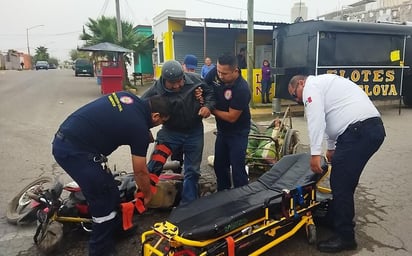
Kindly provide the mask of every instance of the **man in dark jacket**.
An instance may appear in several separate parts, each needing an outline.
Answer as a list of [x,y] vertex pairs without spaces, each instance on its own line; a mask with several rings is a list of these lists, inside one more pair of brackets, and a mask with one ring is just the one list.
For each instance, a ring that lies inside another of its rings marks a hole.
[[[204,141],[204,135],[202,118],[208,118],[215,105],[213,89],[203,82],[199,74],[191,73],[185,73],[180,63],[174,60],[170,60],[163,64],[161,77],[142,96],[143,99],[154,95],[160,95],[165,96],[169,99],[171,106],[171,114],[170,119],[165,122],[157,134],[157,143],[151,159],[148,164],[148,168],[150,172],[160,175],[162,168],[168,157],[173,152],[179,149],[183,149],[184,161],[184,178],[182,195],[180,204],[185,204],[195,200],[198,196],[198,182],[200,175],[200,166],[202,157]],[[198,100],[196,91],[200,88],[203,100]]]

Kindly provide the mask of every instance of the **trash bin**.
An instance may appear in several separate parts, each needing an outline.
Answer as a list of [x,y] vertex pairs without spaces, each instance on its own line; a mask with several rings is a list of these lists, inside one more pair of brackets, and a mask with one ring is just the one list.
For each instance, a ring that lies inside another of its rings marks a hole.
[[123,80],[123,69],[120,62],[118,61],[101,61],[101,92],[102,94],[106,94],[123,90],[122,82]]

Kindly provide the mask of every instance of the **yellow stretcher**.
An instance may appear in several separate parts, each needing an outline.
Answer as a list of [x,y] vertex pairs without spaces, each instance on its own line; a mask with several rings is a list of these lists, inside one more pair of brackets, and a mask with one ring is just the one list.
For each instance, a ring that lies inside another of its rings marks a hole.
[[[154,224],[152,229],[143,233],[141,237],[142,245],[142,255],[168,255],[181,256],[204,255],[260,255],[292,236],[301,228],[305,227],[309,243],[316,243],[316,227],[314,223],[312,213],[327,199],[317,200],[317,193],[320,184],[324,178],[328,176],[328,170],[322,175],[318,175],[311,172],[309,164],[310,155],[304,153],[285,156],[268,171],[256,180],[243,187],[222,191],[199,199],[185,206],[180,206],[174,209],[166,221]],[[323,192],[331,192],[326,188],[321,188]]]

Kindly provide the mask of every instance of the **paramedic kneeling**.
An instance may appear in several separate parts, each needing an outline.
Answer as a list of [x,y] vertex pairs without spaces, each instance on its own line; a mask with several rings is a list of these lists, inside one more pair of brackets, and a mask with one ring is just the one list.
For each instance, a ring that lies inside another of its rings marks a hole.
[[166,98],[158,96],[143,100],[128,92],[116,92],[102,97],[82,107],[70,115],[60,126],[54,138],[52,152],[57,162],[79,185],[88,203],[93,222],[92,227],[92,232],[89,242],[89,256],[107,256],[115,255],[115,248],[113,238],[113,232],[116,225],[120,227],[120,222],[117,216],[117,211],[120,207],[120,194],[112,173],[105,168],[105,158],[122,145],[129,145],[130,149],[135,181],[139,189],[144,195],[144,204],[148,203],[152,197],[149,174],[146,164],[146,157],[148,146],[152,139],[150,128],[164,123],[169,117],[169,111],[170,107]]
[[321,162],[321,153],[324,134],[326,134],[327,144],[326,156],[332,167],[330,182],[333,195],[332,212],[335,236],[325,241],[319,242],[317,246],[321,252],[337,252],[345,250],[355,250],[357,246],[354,230],[354,194],[361,174],[367,162],[382,144],[386,135],[380,114],[371,101],[361,88],[350,80],[330,73],[316,76],[296,75],[290,80],[288,88],[290,94],[299,104],[303,102],[307,119],[311,153],[310,165],[313,172],[322,173]]

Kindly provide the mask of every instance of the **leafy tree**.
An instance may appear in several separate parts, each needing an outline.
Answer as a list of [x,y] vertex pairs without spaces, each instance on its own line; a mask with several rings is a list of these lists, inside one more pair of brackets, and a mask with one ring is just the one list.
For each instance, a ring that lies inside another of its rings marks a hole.
[[58,64],[58,59],[53,57],[51,57],[48,59],[48,63],[51,64],[55,64],[57,68]]
[[[89,18],[89,22],[86,25],[88,32],[83,28],[83,32],[79,38],[86,41],[85,46],[93,45],[104,42],[107,42],[119,45],[127,49],[130,49],[137,53],[142,54],[147,54],[151,52],[153,47],[150,38],[141,35],[137,35],[133,29],[133,24],[127,21],[121,21],[122,33],[122,39],[119,43],[117,35],[117,23],[115,17],[107,17],[103,16],[96,20]],[[102,52],[98,53],[94,53],[95,57],[102,56],[112,59],[115,55],[112,53],[107,53]],[[125,55],[124,60],[130,64],[130,56]],[[124,64],[124,68],[126,76],[127,83],[130,84],[128,78],[127,71]]]
[[40,46],[36,48],[35,51],[36,52],[33,58],[35,62],[39,60],[43,60],[48,61],[50,57],[48,52],[48,48],[47,48],[43,46]]
[[69,54],[72,61],[73,61],[79,58],[87,58],[85,59],[89,58],[89,54],[88,53],[83,51],[79,51],[76,49],[72,49]]

